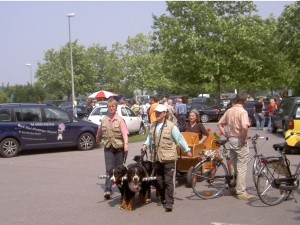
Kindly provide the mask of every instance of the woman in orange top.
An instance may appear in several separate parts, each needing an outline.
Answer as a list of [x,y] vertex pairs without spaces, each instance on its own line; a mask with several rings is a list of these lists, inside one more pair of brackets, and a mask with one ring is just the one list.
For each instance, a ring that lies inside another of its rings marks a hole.
[[268,127],[268,131],[271,131],[271,128],[273,120],[273,114],[276,109],[277,111],[277,104],[276,104],[274,99],[270,99],[270,102],[268,106],[269,112],[269,118]]

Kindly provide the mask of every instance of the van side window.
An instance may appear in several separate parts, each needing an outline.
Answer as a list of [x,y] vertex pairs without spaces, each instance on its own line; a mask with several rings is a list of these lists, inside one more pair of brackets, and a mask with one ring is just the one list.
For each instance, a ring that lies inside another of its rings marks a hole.
[[10,122],[11,120],[11,110],[9,109],[0,109],[0,122]]
[[44,108],[45,110],[46,121],[48,122],[52,121],[50,122],[69,122],[70,120],[68,113],[61,110],[60,110],[53,108]]
[[21,122],[41,122],[42,120],[42,118],[41,109],[37,107],[24,107],[20,108],[15,108],[15,113],[16,121]]

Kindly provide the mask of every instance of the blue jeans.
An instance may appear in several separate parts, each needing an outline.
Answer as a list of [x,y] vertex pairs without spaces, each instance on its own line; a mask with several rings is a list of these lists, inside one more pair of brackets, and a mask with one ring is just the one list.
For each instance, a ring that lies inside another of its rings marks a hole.
[[[123,149],[115,149],[115,148],[111,146],[112,147],[106,148],[104,150],[105,161],[106,171],[107,176],[109,171],[110,170],[119,166],[123,164],[124,157],[124,153]],[[111,191],[111,188],[112,184],[111,183],[110,178],[106,178],[105,183],[105,191]]]
[[265,124],[265,115],[264,117],[263,113],[255,113],[256,123],[256,128],[259,129],[263,129]]
[[272,125],[273,119],[273,115],[269,115],[268,128],[268,130],[270,130]]

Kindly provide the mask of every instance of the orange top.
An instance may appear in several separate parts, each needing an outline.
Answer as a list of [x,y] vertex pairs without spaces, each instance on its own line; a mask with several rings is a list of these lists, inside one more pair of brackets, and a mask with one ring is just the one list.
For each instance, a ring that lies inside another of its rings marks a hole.
[[153,103],[150,107],[149,111],[150,119],[150,123],[152,123],[156,121],[155,109],[159,103]]

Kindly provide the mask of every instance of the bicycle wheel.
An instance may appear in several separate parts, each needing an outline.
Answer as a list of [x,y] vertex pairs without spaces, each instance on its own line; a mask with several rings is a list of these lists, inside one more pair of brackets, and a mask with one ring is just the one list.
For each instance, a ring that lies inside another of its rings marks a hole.
[[254,159],[254,160],[252,168],[252,172],[253,180],[255,187],[257,187],[257,179],[259,172],[263,165],[260,161],[260,159],[264,156],[260,155],[258,157],[257,155]]
[[268,205],[272,206],[280,203],[288,197],[291,191],[287,191],[276,188],[273,183],[274,179],[283,178],[287,176],[286,174],[282,173],[282,170],[278,169],[279,167],[275,165],[276,161],[271,163],[266,164],[268,165],[262,167],[258,175],[257,180],[257,185],[256,187],[258,195],[262,202]]
[[203,199],[210,199],[215,198],[222,194],[222,193],[226,192],[227,179],[226,176],[228,177],[228,172],[226,167],[223,162],[207,161],[203,161],[196,165],[192,173],[192,187],[195,194],[199,197]]

